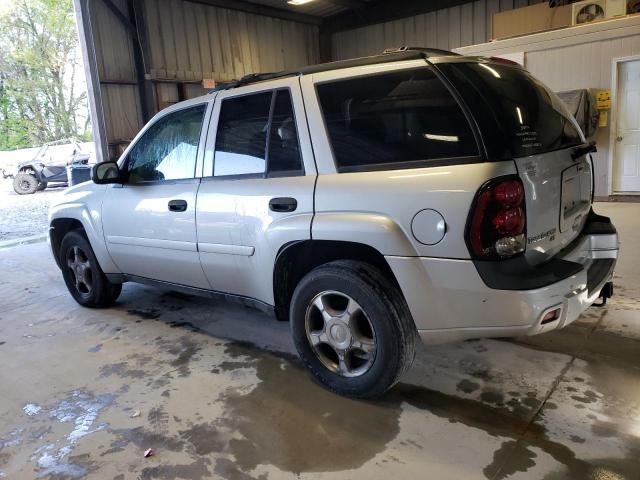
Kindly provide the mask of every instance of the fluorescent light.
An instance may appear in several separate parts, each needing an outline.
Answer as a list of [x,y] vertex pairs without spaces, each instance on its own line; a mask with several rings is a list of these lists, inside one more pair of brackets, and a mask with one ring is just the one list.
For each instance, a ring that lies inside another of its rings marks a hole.
[[288,2],[286,3],[293,5],[302,5],[311,2],[315,0],[288,0]]
[[442,135],[426,133],[425,132],[424,136],[426,139],[438,141],[454,142],[458,142],[459,141],[459,137],[458,136],[450,135]]
[[479,63],[478,65],[484,68],[490,72],[491,72],[492,75],[497,78],[501,78],[501,75],[493,68],[485,64]]

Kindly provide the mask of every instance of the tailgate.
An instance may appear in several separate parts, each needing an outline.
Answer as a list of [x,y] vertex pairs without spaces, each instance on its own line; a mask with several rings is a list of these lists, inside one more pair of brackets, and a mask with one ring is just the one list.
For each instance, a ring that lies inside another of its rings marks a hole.
[[555,255],[579,235],[591,207],[592,173],[590,159],[587,154],[574,160],[572,157],[573,149],[566,149],[514,160],[524,186],[526,199],[527,233],[527,245],[525,255],[533,265],[546,260]]

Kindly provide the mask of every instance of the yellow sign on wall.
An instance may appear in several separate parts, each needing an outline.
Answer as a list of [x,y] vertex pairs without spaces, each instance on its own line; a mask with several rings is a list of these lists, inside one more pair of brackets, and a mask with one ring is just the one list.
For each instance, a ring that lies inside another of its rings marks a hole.
[[599,127],[606,127],[608,124],[608,111],[604,110],[604,111],[599,112]]
[[602,90],[597,93],[596,100],[596,108],[599,110],[605,110],[611,108],[611,97],[610,90]]

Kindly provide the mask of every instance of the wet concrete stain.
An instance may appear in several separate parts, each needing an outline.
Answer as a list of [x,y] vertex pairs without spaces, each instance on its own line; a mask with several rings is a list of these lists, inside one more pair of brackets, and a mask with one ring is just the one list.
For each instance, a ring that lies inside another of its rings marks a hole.
[[226,480],[267,480],[268,478],[267,474],[262,474],[257,477],[252,476],[240,470],[236,464],[231,460],[225,458],[221,458],[216,461],[214,472],[222,478]]
[[457,390],[468,394],[472,393],[481,387],[480,386],[480,385],[467,379],[464,379],[457,384]]
[[227,408],[223,421],[225,427],[240,434],[243,438],[234,438],[229,441],[228,450],[235,457],[237,466],[244,471],[251,471],[259,464],[271,464],[283,470],[297,473],[338,471],[357,468],[384,450],[387,443],[395,438],[399,432],[400,404],[396,402],[392,405],[379,402],[359,402],[332,394],[311,380],[306,371],[296,363],[283,370],[280,365],[286,360],[270,353],[232,344],[226,347],[227,354],[254,368],[260,382],[250,393],[234,392],[227,394],[223,400]]
[[494,452],[492,463],[484,468],[483,472],[486,478],[491,479],[502,478],[506,478],[518,472],[523,473],[535,465],[534,457],[538,456],[517,440],[504,441],[499,449]]
[[143,319],[149,320],[153,320],[158,319],[161,315],[161,310],[153,308],[147,309],[130,309],[126,311],[130,315],[137,316]]
[[155,407],[150,410],[147,416],[147,420],[150,426],[156,430],[160,430],[161,431],[166,430],[169,420],[169,416],[162,406],[158,406],[160,407]]
[[128,362],[124,361],[111,364],[103,365],[100,369],[100,378],[106,378],[115,375],[124,378],[130,378],[137,379],[144,378],[147,374],[144,370],[135,368],[130,368]]
[[181,438],[190,443],[197,455],[207,455],[213,453],[218,453],[223,452],[229,440],[220,432],[218,427],[211,423],[204,423],[195,425],[188,429],[179,432]]
[[504,405],[504,395],[502,392],[494,390],[486,390],[481,393],[480,397],[482,401],[491,404],[500,405]]
[[190,464],[168,465],[161,465],[145,468],[138,477],[141,480],[151,480],[163,479],[171,480],[176,479],[199,480],[211,477],[208,466],[209,462],[207,459],[201,458]]
[[[532,418],[541,404],[532,391],[515,406],[493,401],[500,397],[491,396],[489,403],[458,397],[418,386],[403,384],[397,386],[380,402],[360,402],[335,396],[312,382],[296,361],[283,370],[280,366],[283,360],[276,355],[245,346],[227,345],[227,353],[254,368],[261,382],[249,393],[230,393],[223,399],[228,409],[224,419],[225,426],[245,438],[230,440],[227,449],[236,459],[236,464],[243,472],[250,471],[260,464],[269,464],[294,473],[344,470],[357,468],[384,450],[386,445],[397,436],[402,405],[408,404],[454,423],[480,429],[493,436],[508,438],[495,453],[493,461],[484,468],[485,475],[493,480],[504,479],[517,472],[525,472],[534,465],[536,456],[531,447],[539,448],[566,467],[565,478],[583,479],[602,469],[612,472],[624,479],[636,478],[640,467],[640,439],[629,436],[625,441],[630,454],[625,458],[579,459],[569,447],[549,437],[543,424]],[[359,445],[357,451],[348,445]]]
[[102,348],[103,345],[102,344],[98,344],[93,347],[89,348],[87,351],[91,353],[95,353],[99,352]]
[[595,392],[591,391],[592,390],[588,390],[583,393],[583,396],[576,395],[572,395],[570,398],[577,401],[584,403],[593,403],[597,401],[598,397]]
[[[177,371],[178,376],[183,377],[190,375],[190,362],[198,360],[198,353],[202,347],[198,343],[188,336],[183,336],[177,339],[168,339],[161,337],[155,337],[155,344],[163,351],[175,357],[174,359],[167,363]],[[160,387],[165,386],[170,382],[163,382],[155,379],[154,384]],[[164,375],[171,380],[171,376]]]
[[141,426],[133,429],[109,429],[108,431],[117,437],[111,443],[109,449],[101,453],[102,456],[121,451],[125,449],[128,445],[132,444],[144,451],[151,445],[158,450],[164,449],[175,452],[179,452],[183,451],[185,444],[183,440],[162,433],[150,431]]
[[217,372],[223,371],[227,372],[230,371],[234,371],[243,368],[248,368],[252,366],[246,362],[242,361],[224,361],[219,364],[216,368]]
[[193,323],[182,320],[178,321],[173,321],[169,322],[170,329],[171,328],[182,328],[190,330],[190,331],[195,333],[199,333],[203,332],[201,328],[193,324]]

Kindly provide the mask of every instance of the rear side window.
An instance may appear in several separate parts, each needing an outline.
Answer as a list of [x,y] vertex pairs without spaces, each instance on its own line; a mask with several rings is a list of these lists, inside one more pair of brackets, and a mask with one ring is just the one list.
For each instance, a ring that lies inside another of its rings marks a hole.
[[289,90],[277,90],[224,99],[222,103],[216,139],[214,162],[214,176],[246,175],[267,173],[271,176],[296,175],[303,172],[302,161],[291,96]]
[[324,83],[316,87],[338,170],[343,171],[371,170],[412,166],[422,166],[422,161],[428,164],[450,163],[451,159],[474,157],[479,154],[472,131],[462,110],[451,94],[430,68],[400,71],[346,80]]
[[129,183],[140,183],[152,181],[194,178],[198,146],[203,118],[206,108],[205,104],[168,114],[160,119],[149,128],[131,149],[127,158],[127,174]]
[[495,62],[485,63],[445,63],[437,65],[454,85],[472,111],[478,123],[492,159],[515,158],[544,153],[582,144],[580,133],[571,120],[571,115],[562,101],[542,83],[525,70],[517,66]]
[[266,143],[272,92],[262,93],[231,98],[223,100],[218,125],[216,140],[214,162],[214,176],[220,176],[264,173],[266,169]]

